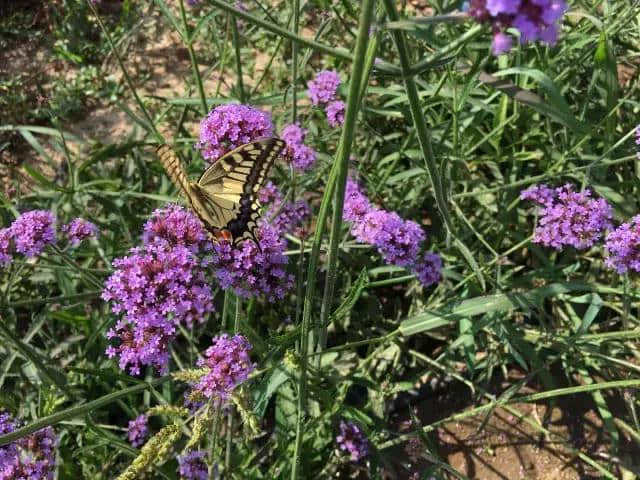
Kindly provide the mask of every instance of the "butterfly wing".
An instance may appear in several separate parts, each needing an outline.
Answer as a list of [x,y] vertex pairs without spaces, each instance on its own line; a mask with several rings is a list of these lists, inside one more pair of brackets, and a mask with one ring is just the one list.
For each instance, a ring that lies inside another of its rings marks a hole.
[[257,199],[258,192],[264,184],[268,173],[271,167],[284,148],[286,142],[275,138],[269,138],[248,143],[229,152],[216,161],[210,168],[205,171],[195,186],[196,195],[203,198],[202,202],[210,216],[217,218],[222,227],[230,232],[235,242],[250,238],[255,241],[255,231],[259,217],[259,203]]
[[227,223],[216,215],[216,211],[212,208],[208,199],[200,190],[197,185],[189,180],[183,163],[180,158],[169,145],[161,145],[157,150],[158,156],[168,176],[181,191],[189,202],[192,208],[208,230],[214,235],[216,230],[221,228]]

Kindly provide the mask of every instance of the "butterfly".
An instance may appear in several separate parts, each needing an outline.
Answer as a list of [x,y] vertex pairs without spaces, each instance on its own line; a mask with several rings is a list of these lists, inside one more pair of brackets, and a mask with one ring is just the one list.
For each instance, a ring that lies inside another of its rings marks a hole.
[[260,216],[259,212],[258,191],[263,187],[268,173],[275,160],[283,151],[285,144],[283,140],[275,138],[267,138],[244,144],[225,154],[206,169],[197,182],[190,181],[187,175],[182,161],[169,145],[162,145],[156,150],[168,176],[180,189],[201,221],[213,237],[219,240],[226,239],[236,244],[246,239],[251,239],[257,244],[255,233]]

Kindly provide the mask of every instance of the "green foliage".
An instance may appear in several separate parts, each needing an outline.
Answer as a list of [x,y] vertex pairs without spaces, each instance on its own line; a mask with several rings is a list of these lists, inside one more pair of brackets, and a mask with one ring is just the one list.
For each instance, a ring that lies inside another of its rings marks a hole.
[[[640,426],[637,395],[638,279],[605,269],[603,248],[556,251],[532,243],[533,214],[517,195],[530,184],[568,182],[594,191],[613,205],[617,224],[638,213],[639,167],[632,135],[638,119],[638,7],[629,2],[573,2],[557,46],[519,45],[509,56],[491,57],[489,31],[452,15],[459,2],[431,2],[434,16],[425,19],[401,2],[301,2],[299,25],[294,25],[294,3],[245,2],[246,12],[228,1],[210,0],[189,8],[184,1],[129,2],[60,0],[33,12],[16,8],[0,19],[0,47],[13,51],[26,39],[35,39],[46,54],[66,67],[34,78],[33,65],[0,76],[0,152],[22,157],[26,148],[35,152],[5,180],[15,194],[1,196],[3,228],[23,211],[39,208],[54,211],[62,223],[81,215],[97,224],[102,236],[75,248],[55,246],[33,260],[18,256],[0,275],[0,407],[24,420],[24,427],[0,440],[0,445],[52,424],[60,437],[58,478],[178,478],[175,455],[201,447],[225,478],[380,478],[392,471],[400,478],[464,478],[470,474],[450,465],[435,431],[475,417],[485,429],[499,411],[521,419],[532,432],[565,449],[588,474],[617,479],[637,467]],[[278,132],[294,118],[308,131],[307,143],[319,153],[315,169],[300,175],[281,162],[273,168],[272,179],[290,199],[309,199],[314,214],[309,232],[288,236],[289,271],[296,276],[295,286],[283,301],[239,300],[214,285],[216,312],[191,329],[182,329],[171,349],[170,375],[160,378],[151,370],[133,378],[105,356],[106,332],[117,319],[99,295],[115,260],[139,244],[142,226],[153,210],[178,197],[150,148],[162,141],[173,145],[188,162],[189,174],[201,173],[204,163],[192,148],[204,110],[243,97],[247,103],[271,111]],[[386,265],[374,249],[356,242],[339,215],[346,175],[358,175],[373,202],[425,227],[428,249],[441,253],[445,267],[439,285],[424,289],[406,269]],[[204,374],[195,363],[216,333],[238,330],[252,342],[256,371],[223,409],[209,401],[188,412],[183,405],[187,388]],[[564,397],[579,398],[597,415],[607,456],[580,446],[529,414],[524,404],[561,402]],[[310,106],[304,90],[315,71],[337,68],[344,82],[339,93],[349,106],[344,128],[331,129],[322,110]],[[340,419],[356,422],[370,440],[370,455],[357,465],[335,447]],[[128,134],[109,140],[85,129],[84,117],[98,106],[125,116]],[[141,413],[150,413],[152,437],[139,451],[126,442],[127,422]],[[135,60],[154,56],[145,48],[158,42],[165,69],[141,71]],[[403,449],[417,437],[423,447],[417,462],[408,461]],[[433,399],[463,389],[459,403]],[[433,406],[428,417],[413,413],[422,405]],[[630,81],[621,79],[624,66],[632,70]],[[179,84],[164,85],[177,75]]]

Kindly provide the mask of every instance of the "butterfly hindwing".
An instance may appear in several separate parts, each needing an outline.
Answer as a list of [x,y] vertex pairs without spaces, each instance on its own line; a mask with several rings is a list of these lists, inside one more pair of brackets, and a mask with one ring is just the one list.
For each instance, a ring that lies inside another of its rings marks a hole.
[[201,177],[197,183],[198,187],[222,212],[218,214],[236,242],[249,238],[254,239],[259,217],[259,203],[257,199],[257,194],[264,184],[268,173],[275,160],[281,153],[285,145],[281,139],[270,138],[245,144],[228,153],[215,162]]
[[168,175],[181,189],[190,202],[193,209],[213,236],[219,237],[221,231],[228,231],[222,237],[227,238],[229,233],[235,243],[248,238],[256,241],[255,232],[260,215],[257,194],[264,184],[269,170],[286,145],[281,139],[269,138],[248,143],[239,147],[224,155],[203,173],[197,183],[190,182],[180,159],[169,146],[163,145],[158,149],[158,153]]

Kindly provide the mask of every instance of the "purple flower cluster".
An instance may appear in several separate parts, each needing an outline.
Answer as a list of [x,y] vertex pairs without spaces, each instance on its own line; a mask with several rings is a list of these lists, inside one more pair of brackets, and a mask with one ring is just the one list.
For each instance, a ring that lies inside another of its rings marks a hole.
[[383,257],[386,263],[413,269],[423,285],[428,286],[440,280],[441,260],[437,254],[432,253],[419,257],[420,246],[427,237],[421,227],[414,221],[402,219],[397,213],[384,210],[373,206],[358,184],[350,178],[347,182],[343,214],[344,219],[352,222],[352,233],[359,242],[373,244]]
[[252,348],[246,338],[240,335],[230,337],[226,333],[212,338],[212,346],[205,351],[205,358],[198,360],[198,366],[208,370],[193,388],[208,398],[214,397],[222,401],[227,400],[234,388],[246,380],[255,367],[249,356],[249,352]]
[[72,246],[77,246],[84,240],[91,237],[97,237],[99,232],[97,226],[91,222],[81,218],[76,218],[69,223],[63,226],[61,230],[67,237]]
[[368,455],[369,449],[368,440],[360,428],[355,424],[351,422],[340,421],[340,433],[336,437],[336,441],[339,449],[350,455],[352,461],[358,462]]
[[190,211],[176,204],[171,204],[163,208],[155,210],[144,225],[142,239],[144,244],[157,243],[163,243],[169,248],[176,246],[182,246],[186,248],[194,254],[204,253],[212,250],[213,246],[208,234],[203,227],[201,221]]
[[438,254],[431,252],[426,252],[418,262],[415,271],[418,280],[425,286],[429,286],[437,283],[441,280],[442,260]]
[[523,191],[520,195],[521,199],[534,201],[542,206],[539,219],[534,234],[534,242],[555,248],[559,250],[566,246],[571,246],[577,249],[586,249],[594,245],[602,236],[604,231],[612,226],[612,207],[603,199],[592,198],[590,191],[576,192],[571,184],[553,189],[543,185],[537,185]]
[[337,89],[340,84],[340,79],[338,73],[332,70],[325,70],[316,74],[314,80],[310,81],[308,91],[309,96],[313,105],[325,105],[336,99]]
[[213,162],[229,151],[243,144],[273,135],[273,125],[269,114],[260,110],[242,104],[228,104],[216,107],[200,122],[199,142],[195,144],[197,149],[201,150],[204,158]]
[[635,142],[637,146],[637,156],[640,160],[640,125],[638,125],[635,130]]
[[128,438],[131,445],[136,448],[144,444],[148,436],[148,416],[144,414],[141,414],[134,419],[128,422]]
[[123,314],[114,327],[107,332],[107,338],[117,339],[117,345],[108,346],[106,353],[110,357],[119,356],[120,368],[139,375],[141,365],[154,366],[162,372],[166,371],[168,362],[168,344],[175,336],[178,325],[192,326],[194,322],[202,323],[208,313],[213,311],[212,293],[205,275],[205,268],[209,263],[209,259],[201,259],[196,255],[197,251],[210,249],[201,227],[194,215],[174,205],[165,209],[156,211],[146,225],[143,236],[145,243],[142,248],[133,248],[128,256],[113,261],[116,271],[107,279],[102,296],[104,300],[112,302],[111,308],[114,314]]
[[344,102],[340,100],[336,100],[328,104],[326,110],[328,124],[332,127],[338,127],[344,123],[344,117],[346,106]]
[[309,82],[308,94],[313,105],[325,107],[328,122],[331,127],[336,127],[340,125],[344,122],[345,103],[337,97],[337,90],[340,83],[339,75],[336,71],[326,70],[318,73],[313,80]]
[[295,168],[299,170],[307,170],[315,163],[316,157],[316,152],[311,148],[303,143],[307,132],[308,131],[295,124],[290,124],[283,128],[281,138],[286,142],[287,148],[287,157],[290,158]]
[[[0,447],[0,480],[53,480],[56,465],[55,452],[57,441],[54,430],[49,426],[5,446]],[[18,425],[9,414],[2,412],[0,416],[0,435],[13,432]]]
[[208,480],[208,468],[205,460],[206,456],[206,452],[203,450],[195,450],[179,456],[177,458],[179,466],[179,473],[181,477],[186,480]]
[[11,249],[11,239],[12,237],[10,228],[4,228],[0,230],[0,267],[5,267],[10,264],[12,260]]
[[311,210],[307,201],[301,200],[287,202],[283,204],[283,197],[281,191],[270,182],[259,191],[259,198],[262,204],[268,206],[264,215],[265,221],[273,228],[283,233],[290,232],[299,227],[311,214]]
[[22,214],[15,220],[9,228],[15,247],[16,251],[23,254],[27,257],[32,257],[40,254],[44,249],[46,245],[55,243],[56,237],[56,233],[55,228],[56,218],[54,214],[48,211],[42,210],[33,210]]
[[268,301],[272,302],[283,297],[293,284],[293,275],[286,273],[286,266],[288,259],[284,253],[286,244],[281,231],[264,222],[258,228],[256,234],[259,246],[252,241],[245,241],[236,247],[227,241],[221,241],[214,246],[214,262],[216,269],[216,276],[223,289],[232,288],[237,295],[247,298],[253,296],[264,295]]
[[470,0],[468,10],[469,14],[480,22],[489,23],[492,27],[494,35],[493,48],[493,53],[497,55],[511,51],[512,45],[511,37],[504,33],[510,26],[520,31],[520,40],[522,44],[539,40],[549,44],[555,44],[558,34],[559,22],[567,9],[567,2],[563,0]]
[[609,268],[615,269],[618,273],[623,274],[630,270],[640,273],[640,214],[631,219],[631,222],[624,223],[607,235],[605,245],[607,256],[605,263]]

